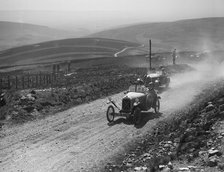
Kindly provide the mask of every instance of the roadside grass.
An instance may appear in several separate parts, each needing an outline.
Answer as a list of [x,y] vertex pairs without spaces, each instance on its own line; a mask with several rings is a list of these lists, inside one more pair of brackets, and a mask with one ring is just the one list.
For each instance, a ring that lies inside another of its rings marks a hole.
[[[169,117],[157,123],[152,132],[147,134],[136,144],[128,151],[126,156],[122,160],[116,161],[118,169],[124,171],[134,171],[134,167],[146,167],[150,172],[159,171],[159,165],[166,165],[170,162],[175,161],[184,161],[191,162],[199,156],[199,150],[209,149],[207,142],[211,139],[215,140],[218,135],[213,132],[213,126],[216,122],[224,119],[224,117],[220,115],[217,102],[224,97],[224,80],[222,81],[209,83],[209,87],[203,91],[200,95],[196,96],[193,102],[187,107],[179,111],[172,114]],[[162,147],[168,142],[175,143],[175,139],[180,140],[173,150]],[[209,102],[211,102],[216,106],[212,111],[206,112],[206,108]],[[207,166],[206,162],[200,161],[198,165]],[[106,171],[110,171],[112,168],[112,166],[105,166]],[[127,166],[126,162],[132,163],[130,167]],[[196,126],[196,130],[192,131],[190,130],[195,128]],[[213,142],[213,146],[218,143]],[[130,159],[131,155],[133,157]]]

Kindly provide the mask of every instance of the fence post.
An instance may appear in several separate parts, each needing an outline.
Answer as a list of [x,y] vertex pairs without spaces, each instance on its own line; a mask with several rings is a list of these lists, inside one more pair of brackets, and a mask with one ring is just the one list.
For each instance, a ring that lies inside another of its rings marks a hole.
[[57,82],[58,74],[57,72],[55,75],[55,87],[57,87],[58,86]]
[[48,82],[47,84],[48,81],[47,80],[47,74],[45,74],[45,84],[47,87]]
[[31,79],[32,86],[30,87],[34,88],[35,86],[35,78],[34,80],[35,76],[33,73]]
[[57,78],[57,74],[55,73],[54,73],[54,82],[56,87],[57,83],[56,85]]
[[22,79],[22,87],[24,90],[25,86],[25,84],[24,81],[25,83],[24,79],[25,81],[24,76],[23,74]]
[[45,74],[46,81],[45,85],[48,86],[48,76],[49,75]]
[[47,87],[48,81],[47,74],[45,74],[45,84]]
[[64,77],[66,78],[66,88],[68,88],[68,77]]
[[45,74],[42,75],[43,83],[43,88],[45,85]]
[[3,87],[3,81],[1,77],[0,80],[0,91]]
[[50,81],[50,74],[47,74],[47,84],[49,87]]
[[18,88],[18,77],[16,75],[15,87],[17,90]]
[[30,88],[34,87],[33,86],[33,75],[31,74],[29,79],[30,81]]
[[51,73],[47,74],[49,75],[49,85],[51,85]]
[[40,71],[39,76],[39,86],[42,87],[42,86],[41,73]]
[[8,75],[7,80],[7,84],[9,90],[10,88],[10,76]]
[[45,74],[43,74],[42,77],[43,82],[42,83],[44,87],[45,84]]
[[27,76],[28,84],[28,88],[30,88],[30,81],[29,72]]
[[38,85],[38,74],[36,74],[36,85],[35,83],[37,89]]
[[47,82],[47,74],[45,74],[45,85],[49,84]]

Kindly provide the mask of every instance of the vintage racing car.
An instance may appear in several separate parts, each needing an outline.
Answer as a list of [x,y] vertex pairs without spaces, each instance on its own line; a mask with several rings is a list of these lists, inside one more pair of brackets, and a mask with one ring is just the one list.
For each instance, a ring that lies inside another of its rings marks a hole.
[[166,88],[169,87],[170,81],[170,79],[164,70],[163,68],[162,70],[158,71],[152,71],[148,74],[145,76],[144,81],[146,86],[148,87],[149,84],[153,83],[154,88],[157,89],[162,86],[165,86]]
[[[110,97],[108,102],[109,103],[113,104],[109,106],[106,113],[107,118],[108,122],[113,122],[115,116],[123,116],[127,118],[125,119],[132,119],[134,123],[135,124],[139,124],[141,121],[141,111],[147,111],[152,108],[154,109],[155,113],[158,113],[160,108],[160,102],[159,100],[160,98],[152,87],[151,88],[144,86],[144,82],[143,81],[140,83],[138,82],[133,85],[131,85],[122,100],[122,106],[120,109]],[[118,114],[115,112],[115,108],[119,110]]]

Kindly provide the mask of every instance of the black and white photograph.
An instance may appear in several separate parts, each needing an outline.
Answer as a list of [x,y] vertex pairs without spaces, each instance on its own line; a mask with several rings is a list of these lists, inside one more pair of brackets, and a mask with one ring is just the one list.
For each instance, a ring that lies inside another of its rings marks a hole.
[[224,0],[218,0],[0,0],[0,172],[224,172]]

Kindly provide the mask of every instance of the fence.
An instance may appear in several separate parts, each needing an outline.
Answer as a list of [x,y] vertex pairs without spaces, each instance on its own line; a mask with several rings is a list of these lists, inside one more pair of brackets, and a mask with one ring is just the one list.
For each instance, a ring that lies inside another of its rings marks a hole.
[[[69,83],[63,73],[44,73],[32,74],[26,73],[28,74],[16,75],[1,75],[0,78],[0,90],[3,89],[20,89],[39,88],[43,88],[61,86],[62,84],[65,86]],[[59,81],[60,79],[60,83]]]
[[42,89],[60,87],[65,87],[79,85],[83,83],[86,83],[98,81],[102,82],[107,79],[119,79],[119,76],[124,76],[129,77],[126,75],[133,74],[140,76],[147,71],[146,70],[145,68],[131,68],[129,69],[125,69],[117,70],[114,72],[111,68],[112,72],[106,73],[106,74],[100,70],[88,71],[84,71],[82,70],[78,73],[70,73],[68,74],[63,72],[47,73],[40,72],[38,73],[29,73],[14,75],[16,74],[8,74],[6,75],[0,74],[0,90],[3,89],[11,90],[32,89]]

